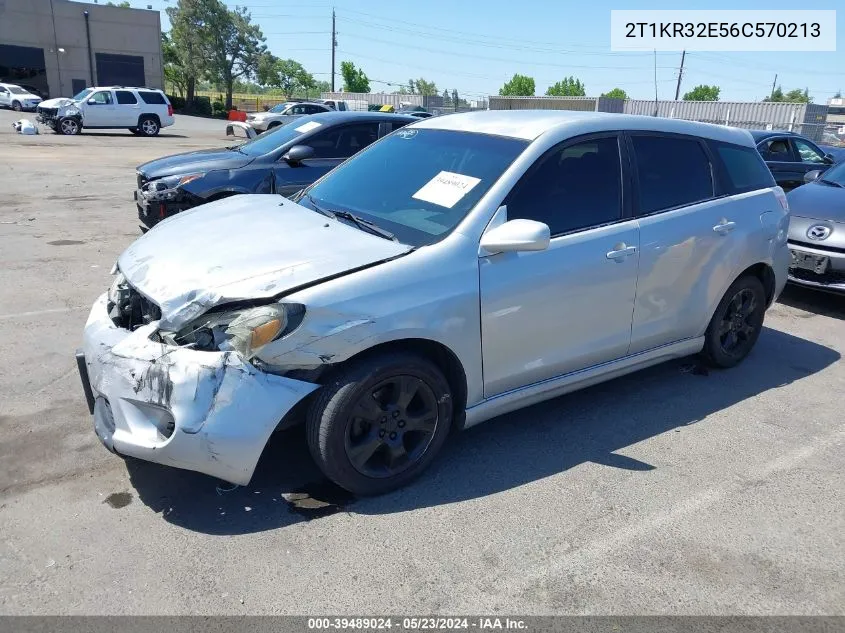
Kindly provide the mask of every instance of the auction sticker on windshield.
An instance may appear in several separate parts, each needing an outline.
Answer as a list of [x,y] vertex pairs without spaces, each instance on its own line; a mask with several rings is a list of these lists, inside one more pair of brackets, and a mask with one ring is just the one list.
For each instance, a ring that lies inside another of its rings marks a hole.
[[441,171],[413,195],[414,199],[430,202],[450,209],[476,186],[481,179],[447,171]]
[[321,123],[313,121],[311,121],[300,126],[294,129],[298,132],[304,133],[308,132],[321,126]]

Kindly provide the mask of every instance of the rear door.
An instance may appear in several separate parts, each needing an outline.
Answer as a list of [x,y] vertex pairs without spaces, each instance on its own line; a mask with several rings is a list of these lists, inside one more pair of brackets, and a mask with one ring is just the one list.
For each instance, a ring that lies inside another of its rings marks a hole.
[[116,115],[121,125],[127,127],[136,127],[138,123],[141,107],[134,93],[128,90],[115,90],[115,96],[117,104],[116,109]]
[[290,166],[283,158],[279,159],[274,167],[275,175],[275,191],[285,196],[289,196],[315,181],[345,160],[378,139],[379,135],[379,122],[374,122],[339,125],[317,133],[303,140],[301,144],[311,146],[314,150],[316,155],[297,166]]
[[[637,294],[633,317],[630,354],[633,354],[699,335],[709,320],[710,310],[729,284],[740,260],[741,246],[748,233],[760,229],[760,209],[755,206],[738,208],[732,198],[717,191],[717,170],[712,163],[711,150],[704,141],[695,137],[647,132],[633,132],[628,135],[635,175],[634,212],[639,219],[641,247]],[[764,168],[753,148],[741,148],[749,153],[759,168]]]

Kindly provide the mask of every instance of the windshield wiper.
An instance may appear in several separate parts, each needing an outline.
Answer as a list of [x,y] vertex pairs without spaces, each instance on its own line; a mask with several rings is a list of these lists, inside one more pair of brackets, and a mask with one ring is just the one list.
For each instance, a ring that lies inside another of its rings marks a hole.
[[313,197],[309,194],[305,194],[303,197],[307,199],[314,209],[318,212],[324,215],[333,219],[336,219],[336,214],[333,212],[320,206]]
[[380,227],[374,223],[344,210],[337,210],[332,212],[337,217],[348,220],[356,224],[359,228],[366,229],[379,236],[392,241],[398,241],[394,234]]
[[344,210],[330,210],[323,207],[317,202],[313,196],[309,194],[305,194],[304,196],[316,211],[333,219],[341,218],[350,221],[360,228],[371,232],[379,236],[392,241],[398,241],[394,234],[380,227],[374,223],[368,220]]
[[845,188],[845,186],[840,183],[833,181],[832,181],[825,179],[818,179],[818,182],[824,183],[825,184],[842,188]]

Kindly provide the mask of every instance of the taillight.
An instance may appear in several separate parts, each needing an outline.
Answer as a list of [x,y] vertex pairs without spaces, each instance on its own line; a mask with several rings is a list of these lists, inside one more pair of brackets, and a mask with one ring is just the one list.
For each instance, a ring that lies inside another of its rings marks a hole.
[[783,189],[779,186],[775,186],[773,190],[776,197],[784,210],[788,212],[789,208],[788,201]]
[[172,104],[168,104],[168,116],[173,116],[173,108]]

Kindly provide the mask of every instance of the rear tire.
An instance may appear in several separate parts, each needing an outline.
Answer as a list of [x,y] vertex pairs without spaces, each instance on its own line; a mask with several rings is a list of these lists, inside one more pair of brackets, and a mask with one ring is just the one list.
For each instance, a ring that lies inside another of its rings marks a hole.
[[160,124],[157,118],[152,116],[144,116],[139,119],[138,131],[140,135],[150,137],[158,135],[160,128]]
[[425,358],[409,353],[391,352],[367,357],[352,362],[329,376],[307,413],[306,428],[309,449],[318,466],[328,478],[346,490],[359,495],[373,495],[385,493],[403,486],[420,474],[433,461],[449,434],[453,418],[451,388],[439,368]]
[[702,355],[709,365],[719,368],[729,368],[738,365],[752,350],[762,330],[766,306],[766,295],[761,281],[754,275],[746,275],[736,280],[726,292],[715,312],[705,333],[705,342]]

